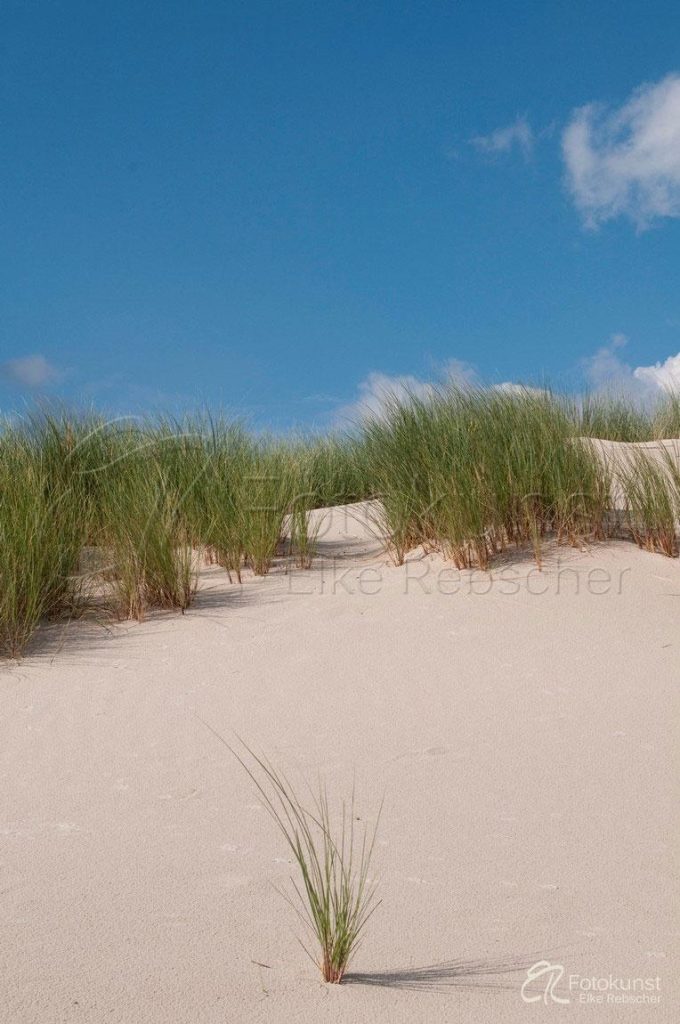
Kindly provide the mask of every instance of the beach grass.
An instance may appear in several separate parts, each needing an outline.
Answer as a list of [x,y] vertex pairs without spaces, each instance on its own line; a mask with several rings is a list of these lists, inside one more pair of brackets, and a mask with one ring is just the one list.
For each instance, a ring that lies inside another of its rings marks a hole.
[[422,399],[387,403],[382,416],[366,425],[364,439],[385,525],[399,563],[409,549],[418,544],[440,551],[460,568],[487,568],[492,558],[510,546],[531,545],[540,564],[543,539],[549,532],[570,543],[578,543],[590,536],[602,534],[607,494],[606,472],[587,446],[578,443],[574,420],[565,404],[544,392],[449,388]]
[[664,449],[660,462],[653,462],[640,451],[633,452],[620,476],[628,527],[634,540],[641,548],[673,557],[678,553],[676,525],[680,516],[680,474],[677,461]]
[[[109,560],[107,569],[113,588],[115,608],[120,616],[142,620],[149,608],[187,609],[196,587],[196,577],[193,539],[186,527],[186,520],[182,512],[182,494],[163,458],[156,450],[156,445],[140,445],[131,447],[119,461],[103,470],[100,481],[101,527],[97,542]],[[162,446],[162,439],[157,439],[157,444]]]
[[[616,483],[624,496],[624,508],[611,514],[615,469],[587,439],[644,442],[680,435],[680,398],[667,394],[651,409],[617,396],[562,396],[531,388],[461,388],[447,386],[419,396],[386,397],[381,410],[346,432],[317,436],[270,437],[249,433],[241,424],[205,415],[191,419],[107,420],[95,414],[75,415],[64,411],[36,413],[0,428],[0,652],[17,656],[42,620],[82,605],[88,591],[113,615],[141,619],[153,609],[187,610],[193,602],[203,555],[224,567],[234,582],[242,582],[244,570],[264,576],[281,557],[308,569],[316,553],[318,521],[312,510],[367,499],[397,564],[419,544],[427,552],[438,551],[458,567],[487,569],[495,557],[510,548],[530,547],[540,568],[546,536],[574,546],[615,535],[668,555],[676,555],[680,487],[676,462],[670,455],[661,469],[642,453],[627,462]],[[84,570],[82,552],[89,549],[98,556]]]
[[57,615],[72,605],[77,587],[77,573],[80,554],[86,535],[86,522],[74,491],[65,479],[55,478],[50,471],[48,446],[41,444],[41,437],[32,430],[21,431],[9,430],[4,433],[0,450],[0,654],[14,658],[22,652],[38,625],[45,618]]
[[312,948],[302,941],[303,948],[321,972],[324,982],[340,984],[363,936],[367,924],[381,902],[377,897],[377,882],[369,875],[382,809],[382,804],[371,827],[364,823],[359,829],[354,786],[349,801],[343,801],[337,819],[332,814],[325,784],[320,781],[316,792],[309,786],[303,800],[285,774],[276,768],[268,758],[255,754],[245,743],[242,753],[227,745],[253,783],[267,812],[282,835],[298,871],[298,881],[292,880],[294,897],[282,892],[313,940]]

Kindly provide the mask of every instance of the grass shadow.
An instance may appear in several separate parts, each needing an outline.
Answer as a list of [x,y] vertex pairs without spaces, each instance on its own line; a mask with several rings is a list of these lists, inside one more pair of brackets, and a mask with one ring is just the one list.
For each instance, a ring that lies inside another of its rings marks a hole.
[[59,655],[96,654],[109,649],[111,644],[120,634],[119,623],[110,618],[94,619],[83,614],[74,617],[41,623],[31,638],[24,651],[20,660],[50,661]]
[[444,992],[460,987],[518,990],[524,978],[511,981],[506,975],[517,973],[524,975],[528,968],[543,958],[540,954],[532,953],[527,955],[496,958],[450,960],[428,965],[369,972],[350,972],[343,978],[343,984],[349,984],[414,991]]

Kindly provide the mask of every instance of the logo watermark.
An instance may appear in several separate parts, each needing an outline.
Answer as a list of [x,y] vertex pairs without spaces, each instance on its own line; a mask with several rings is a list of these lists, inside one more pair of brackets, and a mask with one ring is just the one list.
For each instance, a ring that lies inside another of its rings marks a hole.
[[564,965],[541,959],[528,968],[526,977],[520,989],[521,999],[527,1004],[540,1003],[544,1005],[556,1004],[561,1005],[575,1004],[596,1006],[601,1005],[660,1005],[661,999],[661,977],[621,976],[612,974],[587,976],[574,973],[566,975]]
[[[564,966],[557,964],[552,964],[548,961],[542,959],[530,967],[527,971],[527,977],[521,987],[521,996],[524,1002],[533,1003],[541,1001],[546,1005],[550,1002],[561,1004],[566,1004],[570,1002],[569,997],[563,997],[556,993],[555,988],[564,975]],[[530,990],[529,985],[542,979],[543,991]]]

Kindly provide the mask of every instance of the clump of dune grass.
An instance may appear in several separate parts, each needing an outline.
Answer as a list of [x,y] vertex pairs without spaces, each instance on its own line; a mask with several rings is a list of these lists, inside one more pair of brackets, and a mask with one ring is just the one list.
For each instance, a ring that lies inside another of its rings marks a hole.
[[653,411],[647,409],[628,396],[612,393],[604,393],[593,395],[585,395],[578,402],[573,404],[573,413],[577,426],[577,433],[584,436],[622,442],[644,442],[654,438],[659,424],[655,426]]
[[382,519],[398,563],[418,544],[440,551],[460,568],[487,568],[492,558],[510,545],[531,545],[540,565],[543,540],[551,532],[561,541],[575,544],[602,530],[607,492],[600,465],[589,447],[575,443],[574,424],[566,405],[545,391],[451,388],[435,391],[425,399],[414,396],[386,401],[382,414],[363,425],[363,439],[382,510]]
[[252,439],[239,425],[209,418],[182,426],[185,435],[193,440],[184,443],[181,453],[174,452],[176,477],[184,477],[182,511],[196,534],[201,536],[212,558],[241,583],[243,565],[248,565],[256,575],[267,575],[287,535],[290,554],[300,568],[309,568],[314,557],[319,526],[310,517],[310,512],[317,508],[357,499],[364,494],[365,485],[357,456],[358,447],[353,440],[334,437],[284,440],[271,438]]
[[290,498],[287,525],[289,540],[289,551],[299,568],[310,568],[316,552],[317,542],[321,524],[321,518],[312,519],[311,511],[321,505],[324,482],[314,475],[316,467],[313,460],[313,451],[305,444],[290,447],[286,459],[286,471],[290,478]]
[[364,829],[359,837],[355,828],[356,812],[354,790],[348,804],[342,803],[339,828],[334,829],[326,788],[321,783],[317,795],[309,794],[310,806],[301,800],[285,776],[277,771],[269,761],[255,757],[255,763],[262,773],[261,779],[240,759],[244,767],[257,787],[268,811],[279,828],[286,841],[300,872],[301,884],[292,883],[298,901],[289,900],[315,939],[316,955],[305,946],[307,953],[320,970],[325,982],[340,983],[357,948],[369,919],[379,904],[376,894],[376,886],[368,876],[376,835],[377,823],[370,837]]
[[321,524],[321,519],[312,522],[310,511],[306,505],[304,497],[297,497],[292,504],[289,520],[290,540],[290,550],[295,559],[295,563],[298,568],[305,569],[310,569],[317,550],[317,542]]
[[[622,482],[588,438],[632,443],[680,436],[680,396],[670,392],[651,407],[611,394],[571,398],[529,388],[441,388],[422,396],[388,397],[380,412],[345,433],[299,438],[252,437],[240,425],[205,416],[191,420],[107,421],[93,413],[41,412],[0,428],[0,652],[19,653],[42,618],[84,607],[84,586],[118,615],[140,618],[152,607],[187,609],[195,594],[201,550],[239,582],[245,565],[258,575],[268,574],[277,556],[285,555],[307,569],[315,555],[320,517],[312,517],[313,509],[367,499],[397,564],[412,548],[440,552],[460,568],[485,568],[508,547],[530,546],[540,567],[546,536],[574,546],[611,536],[630,537],[643,547],[675,555],[680,487],[675,459],[651,466],[645,453],[632,461]],[[612,511],[612,485],[625,492],[625,514]]]
[[678,554],[676,527],[679,511],[679,479],[677,466],[668,453],[662,452],[660,462],[656,463],[643,453],[635,451],[630,454],[627,464],[620,471],[620,482],[624,497],[628,526],[634,540],[640,548],[661,553],[669,557],[674,557]]
[[306,439],[295,446],[296,453],[306,467],[307,475],[314,492],[314,507],[331,507],[361,501],[374,496],[375,482],[371,477],[362,436],[333,433],[326,436],[318,436]]
[[284,534],[284,523],[292,496],[292,480],[285,463],[279,456],[276,449],[261,445],[253,452],[238,483],[236,502],[240,511],[242,535],[246,561],[256,575],[266,575],[269,571]]
[[239,427],[221,423],[211,423],[208,431],[203,434],[203,463],[200,474],[196,474],[191,500],[191,516],[213,559],[240,583],[242,570],[246,558],[247,528],[244,505],[245,479],[251,462],[253,444]]
[[680,439],[680,395],[675,392],[670,392],[665,395],[654,410],[652,424],[652,431],[654,439]]
[[365,825],[358,830],[354,786],[348,803],[343,801],[338,819],[332,815],[325,785],[321,781],[316,794],[309,786],[306,799],[301,798],[285,774],[277,769],[268,758],[259,756],[243,743],[243,755],[230,746],[212,727],[207,726],[234,755],[256,788],[268,813],[283,837],[298,869],[299,881],[292,880],[294,896],[282,893],[314,940],[314,949],[302,942],[306,953],[319,969],[325,981],[337,984],[341,982],[364,934],[367,923],[381,902],[377,897],[377,884],[369,874],[382,809],[381,805],[372,828]]
[[75,595],[79,554],[84,540],[82,514],[73,491],[64,481],[55,480],[50,476],[48,463],[37,437],[9,429],[0,439],[0,654],[15,657],[21,653],[42,619],[60,613],[72,605]]
[[178,609],[184,611],[191,603],[197,584],[197,570],[193,541],[188,531],[182,505],[186,497],[177,486],[172,471],[159,453],[163,447],[164,439],[132,431],[126,434],[115,460],[94,468],[98,475],[99,535],[97,539],[108,560],[107,576],[111,584],[115,607],[119,615],[142,620],[149,608]]
[[439,467],[447,475],[451,467],[450,424],[445,424],[439,414],[440,408],[415,396],[401,400],[387,395],[380,418],[369,417],[361,426],[361,441],[366,472],[373,485],[372,492],[380,501],[373,506],[379,532],[389,538],[396,563],[401,565],[408,550],[432,537],[434,509],[444,498],[437,486],[435,467]]

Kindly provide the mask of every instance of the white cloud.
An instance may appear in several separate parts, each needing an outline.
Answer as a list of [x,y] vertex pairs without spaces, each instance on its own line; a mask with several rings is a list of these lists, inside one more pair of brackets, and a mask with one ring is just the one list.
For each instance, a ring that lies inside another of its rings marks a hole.
[[589,104],[574,111],[562,137],[562,149],[567,171],[567,185],[588,227],[592,227],[618,216],[627,216],[642,230],[658,217],[680,217],[680,75],[670,74],[659,82],[640,86],[621,107],[608,111],[598,104]]
[[[412,375],[393,376],[378,372],[372,372],[358,385],[358,397],[352,402],[340,407],[335,414],[336,421],[343,425],[352,424],[371,417],[380,418],[391,401],[405,401],[410,397],[425,399],[434,395],[437,390],[437,384]],[[476,370],[469,364],[461,360],[451,359],[442,366],[440,374],[441,380],[440,387],[449,384],[456,384],[460,386],[472,386],[478,382]]]
[[597,350],[594,354],[583,361],[583,369],[587,383],[597,392],[609,392],[618,396],[635,398],[644,401],[652,401],[657,398],[665,391],[680,391],[680,353],[669,357],[664,361],[652,365],[634,367],[623,359],[619,353],[629,340],[622,334],[613,334],[608,344]]
[[652,365],[637,367],[633,372],[635,379],[646,385],[651,385],[666,391],[680,391],[680,353],[669,357],[662,363],[658,362]]
[[628,338],[621,333],[611,335],[609,343],[599,348],[593,355],[586,358],[582,361],[582,367],[587,384],[595,390],[605,390],[629,392],[632,385],[633,368],[617,354],[627,344]]
[[519,148],[525,159],[529,158],[533,150],[535,138],[533,131],[526,117],[518,116],[514,122],[487,135],[480,135],[470,140],[472,145],[482,152],[489,154],[507,153],[515,147]]
[[440,376],[445,384],[450,384],[462,387],[471,387],[479,384],[479,377],[476,368],[471,364],[465,361],[452,358],[441,365]]
[[[406,401],[410,397],[425,399],[431,397],[448,384],[455,384],[461,387],[488,387],[492,390],[511,395],[545,395],[550,393],[546,389],[510,380],[484,386],[475,367],[463,361],[452,359],[440,366],[436,381],[429,381],[413,375],[393,376],[378,372],[370,373],[359,385],[356,400],[337,408],[334,419],[336,425],[345,426],[356,424],[367,418],[381,418],[391,400]],[[634,366],[623,358],[622,351],[628,343],[627,335],[615,332],[606,344],[581,361],[581,370],[589,390],[593,393],[607,394],[651,405],[667,391],[680,391],[680,352],[652,365]]]
[[433,385],[411,375],[393,376],[373,371],[358,385],[358,395],[355,401],[338,408],[335,419],[344,424],[352,424],[368,418],[380,417],[391,400],[404,400],[410,397],[425,398],[432,395],[434,391]]
[[545,389],[510,381],[506,381],[491,386],[491,390],[501,392],[505,394],[521,396],[529,395],[536,396],[547,396],[550,392]]
[[0,377],[16,386],[32,390],[36,390],[57,382],[61,379],[62,373],[55,367],[42,355],[36,354],[12,359],[0,364]]

